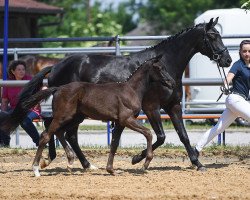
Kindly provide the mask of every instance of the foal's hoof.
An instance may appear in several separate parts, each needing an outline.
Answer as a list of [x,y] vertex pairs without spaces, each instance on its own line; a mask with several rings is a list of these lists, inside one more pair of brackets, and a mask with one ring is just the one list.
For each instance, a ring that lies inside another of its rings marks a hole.
[[67,166],[67,170],[71,173],[72,173],[73,165],[69,164]]
[[147,167],[146,169],[144,165],[141,169],[141,172],[144,173],[148,173]]
[[198,166],[197,171],[206,172],[208,170],[203,166],[200,167],[199,168]]
[[50,159],[42,159],[40,163],[40,168],[42,169],[46,167],[51,163]]
[[33,168],[32,166],[35,177],[40,177],[41,176],[39,171],[39,167],[37,166],[33,166]]
[[132,165],[134,165],[138,163],[143,160],[142,156],[140,155],[135,155],[132,159]]

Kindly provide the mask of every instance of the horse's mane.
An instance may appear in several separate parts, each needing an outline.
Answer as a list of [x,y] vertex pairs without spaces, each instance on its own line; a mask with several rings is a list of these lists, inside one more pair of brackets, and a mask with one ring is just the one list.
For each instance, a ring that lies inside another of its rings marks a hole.
[[159,47],[163,45],[165,46],[168,42],[173,40],[185,33],[186,33],[201,26],[203,26],[206,24],[204,23],[200,23],[191,27],[186,28],[182,30],[174,35],[170,36],[166,39],[163,40],[157,44],[153,46],[149,47],[142,51],[142,52],[145,51],[150,50],[148,49],[153,50],[154,50],[154,49]]
[[[166,39],[163,40],[157,44],[153,46],[147,48],[139,52],[144,52],[148,50],[154,50],[154,49],[164,45],[165,46],[168,42],[173,40],[182,35],[183,34],[187,33],[188,32],[201,26],[203,26],[206,24],[204,23],[200,23],[191,27],[188,27],[182,30],[174,35],[170,36]],[[120,82],[116,82],[119,83],[127,82],[133,75],[134,74],[140,69],[145,62],[146,62],[148,61],[144,61],[144,62],[140,64],[140,66],[133,71],[126,79],[127,80]]]
[[[141,65],[132,72],[131,73],[126,79],[124,82],[127,82],[136,72],[142,68],[144,64],[150,60],[154,59],[152,58],[148,60],[146,60],[140,64]],[[120,83],[120,82],[119,81],[119,83]]]

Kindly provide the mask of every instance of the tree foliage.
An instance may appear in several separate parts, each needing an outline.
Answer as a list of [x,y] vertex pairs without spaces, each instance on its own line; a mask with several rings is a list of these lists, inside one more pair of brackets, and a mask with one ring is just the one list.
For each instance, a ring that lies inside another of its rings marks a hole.
[[[133,14],[126,11],[126,3],[119,5],[118,10],[114,11],[112,8],[112,3],[108,8],[102,9],[100,2],[95,2],[94,5],[90,6],[89,0],[81,1],[83,0],[69,0],[65,1],[57,0],[39,0],[42,2],[64,8],[65,13],[62,22],[60,26],[46,27],[40,29],[39,31],[40,37],[65,37],[104,36],[114,36],[121,33],[129,31],[136,27],[135,23],[132,20]],[[66,43],[58,43],[44,44],[48,46],[85,46],[93,45],[93,42],[86,43],[86,42],[78,43],[68,42]],[[40,19],[39,23],[42,24],[53,21],[55,17],[47,16]]]
[[241,7],[242,8],[248,10],[250,10],[250,0],[243,2],[243,3]]
[[141,7],[140,8],[140,12],[141,18],[155,25],[155,34],[159,34],[162,30],[166,30],[169,34],[175,33],[186,27],[193,25],[193,22],[196,17],[207,10],[211,9],[230,8],[237,7],[239,8],[241,4],[241,0],[230,0],[232,1],[224,0],[188,0],[190,1],[182,0],[167,0],[169,1],[161,0],[148,0],[147,4]]
[[[104,8],[100,2],[96,0],[94,5],[90,5],[90,0],[39,0],[42,2],[64,8],[65,14],[60,26],[47,27],[39,29],[40,37],[68,37],[101,36],[108,36],[123,35],[136,27],[139,22],[145,21],[155,30],[151,34],[174,34],[185,28],[193,25],[193,22],[196,17],[207,10],[213,9],[232,8],[236,7],[240,8],[243,2],[246,9],[250,6],[249,0],[188,0],[190,1],[182,0],[127,0],[126,2],[120,3],[116,10],[112,9],[112,4]],[[94,44],[85,42],[81,43],[57,43],[56,46],[87,46]],[[45,17],[41,19],[40,23],[44,23],[53,21],[55,17]],[[47,46],[52,44],[46,44]]]

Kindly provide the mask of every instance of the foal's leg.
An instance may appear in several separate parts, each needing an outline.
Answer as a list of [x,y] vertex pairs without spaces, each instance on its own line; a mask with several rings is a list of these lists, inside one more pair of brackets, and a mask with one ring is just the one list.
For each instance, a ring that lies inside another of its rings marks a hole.
[[71,127],[71,129],[67,131],[65,137],[66,139],[69,143],[73,149],[82,165],[84,169],[88,169],[93,170],[99,169],[98,168],[91,164],[86,158],[82,152],[79,146],[78,141],[77,135],[78,125]]
[[[48,166],[56,157],[56,152],[54,136],[55,135],[51,135],[51,137],[49,141],[49,149],[48,158],[42,159],[40,163],[40,165],[41,169],[42,169]],[[51,123],[53,119],[52,117],[48,117],[50,118],[45,118],[44,124],[46,129],[47,130],[48,130]],[[71,155],[73,155],[73,152],[71,152]],[[71,150],[68,146],[67,149],[70,149]],[[60,141],[61,143],[64,141]],[[68,145],[67,142],[66,145]]]
[[35,176],[38,177],[40,176],[39,169],[39,163],[42,156],[42,154],[43,150],[45,146],[49,141],[51,136],[52,135],[48,134],[45,130],[41,135],[40,137],[38,149],[37,149],[35,157],[32,165]]
[[[42,153],[45,146],[49,141],[51,137],[51,135],[54,135],[50,132],[47,133],[45,132],[41,134],[41,136],[38,149],[37,150],[35,158],[33,162],[33,170],[36,177],[38,177],[40,176],[39,169],[39,162],[42,156]],[[67,157],[68,159],[68,163],[67,167],[70,172],[71,170],[73,165],[74,159],[74,155],[68,144],[67,144],[63,135],[64,131],[58,131],[56,134],[64,149]]]
[[[162,124],[161,120],[160,111],[158,110],[144,110],[145,114],[146,114],[151,125],[153,129],[157,136],[157,138],[156,142],[152,145],[152,149],[153,151],[164,143],[165,139],[165,135]],[[132,164],[136,164],[138,163],[145,158],[147,153],[147,149],[145,149],[140,153],[142,154],[135,155],[132,159]]]
[[182,143],[183,143],[186,149],[190,159],[192,163],[193,164],[197,166],[197,170],[203,171],[206,170],[204,166],[199,162],[198,157],[193,148],[191,147],[188,135],[184,126],[182,118],[182,110],[180,104],[176,104],[166,111],[165,109],[164,109],[169,115]]
[[113,163],[115,154],[117,150],[117,146],[118,147],[121,135],[121,134],[123,131],[125,127],[120,125],[121,124],[116,123],[112,134],[112,138],[111,143],[109,156],[107,164],[106,169],[109,173],[114,175],[115,173],[113,167]]
[[[48,158],[42,159],[40,163],[40,165],[41,169],[42,169],[48,166],[56,157],[56,150],[55,146],[54,135],[52,135],[49,141]],[[47,117],[49,118],[45,118],[44,121],[45,130],[47,131],[53,119],[52,117]]]
[[131,117],[126,121],[125,126],[133,130],[141,133],[146,137],[147,141],[147,146],[146,159],[143,168],[143,170],[146,170],[148,167],[150,162],[153,158],[152,143],[152,136],[151,131],[147,128],[138,123],[138,121],[133,117]]

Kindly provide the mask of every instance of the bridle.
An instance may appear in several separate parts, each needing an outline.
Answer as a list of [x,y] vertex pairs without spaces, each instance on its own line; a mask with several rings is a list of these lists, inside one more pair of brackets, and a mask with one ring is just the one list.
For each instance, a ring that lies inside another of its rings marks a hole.
[[[212,60],[218,63],[219,60],[221,59],[223,52],[227,51],[227,49],[225,46],[223,49],[219,50],[214,50],[209,40],[207,35],[209,34],[204,30],[204,38],[203,38],[205,46],[209,48],[211,50],[212,54],[212,58],[209,58]],[[212,34],[219,35],[219,33],[209,33]]]
[[[220,74],[221,79],[223,83],[222,89],[222,93],[217,100],[217,101],[221,98],[222,94],[227,93],[229,93],[225,91],[228,89],[229,91],[229,84],[227,80],[225,72],[224,67],[220,66],[219,64],[219,60],[221,59],[223,52],[227,51],[227,49],[225,46],[223,49],[219,50],[214,50],[208,38],[208,34],[205,29],[205,26],[204,29],[204,43],[206,47],[210,48],[210,49],[212,53],[212,58],[209,59],[212,60],[216,62],[218,70]],[[225,82],[226,82],[226,86],[223,80],[222,74],[220,68],[222,68],[223,73]],[[214,34],[219,35],[219,33],[214,32],[209,34]]]

